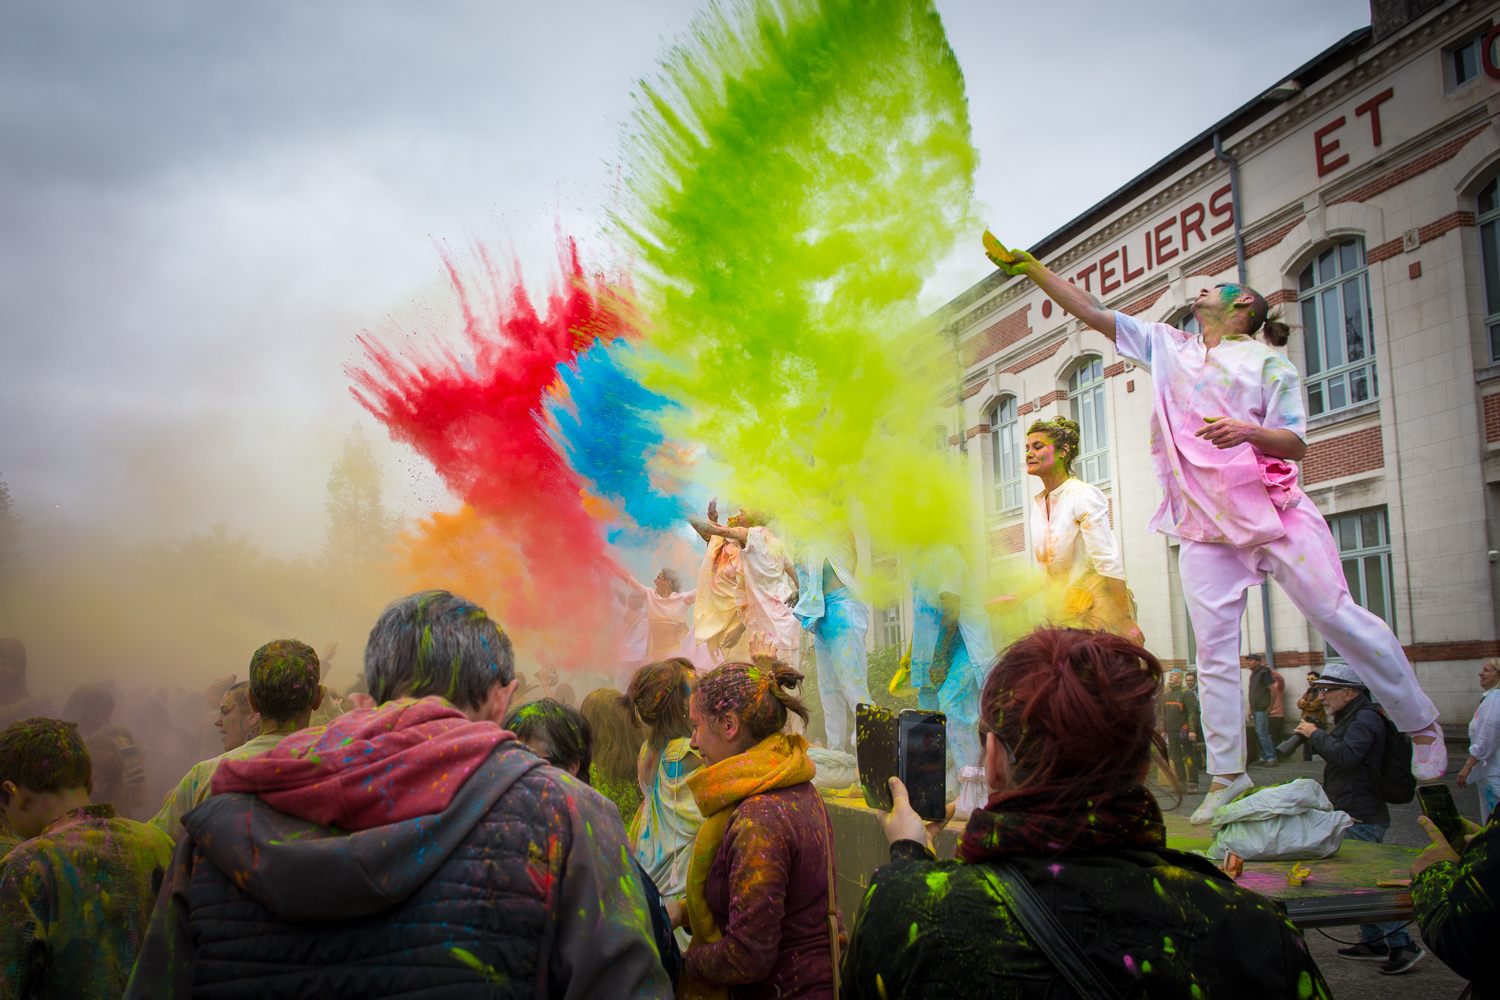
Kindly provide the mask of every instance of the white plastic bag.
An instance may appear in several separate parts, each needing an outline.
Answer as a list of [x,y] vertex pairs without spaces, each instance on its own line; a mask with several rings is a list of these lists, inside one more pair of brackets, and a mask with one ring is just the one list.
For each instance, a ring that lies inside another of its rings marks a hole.
[[959,771],[959,793],[956,801],[954,818],[961,821],[967,820],[973,811],[981,808],[987,803],[990,793],[987,782],[985,767],[965,766]]
[[848,753],[816,747],[808,749],[808,755],[815,765],[815,774],[812,780],[813,785],[818,789],[837,790],[846,789],[859,783],[856,757]]
[[1210,823],[1216,835],[1207,853],[1210,860],[1222,860],[1229,851],[1248,861],[1298,860],[1323,858],[1337,853],[1344,833],[1354,822],[1347,813],[1335,809],[1319,784],[1310,778],[1301,778],[1286,784],[1263,789],[1220,808]]

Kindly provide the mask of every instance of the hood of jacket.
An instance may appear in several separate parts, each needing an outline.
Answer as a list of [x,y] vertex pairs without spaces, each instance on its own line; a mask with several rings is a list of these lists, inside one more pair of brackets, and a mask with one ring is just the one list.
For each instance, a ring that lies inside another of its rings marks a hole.
[[407,700],[340,717],[328,726],[292,735],[261,757],[222,763],[213,780],[215,795],[183,816],[183,828],[209,861],[258,902],[288,921],[339,920],[377,914],[405,900],[431,877],[520,776],[546,763],[513,739],[513,734],[489,723],[473,723],[438,699]]

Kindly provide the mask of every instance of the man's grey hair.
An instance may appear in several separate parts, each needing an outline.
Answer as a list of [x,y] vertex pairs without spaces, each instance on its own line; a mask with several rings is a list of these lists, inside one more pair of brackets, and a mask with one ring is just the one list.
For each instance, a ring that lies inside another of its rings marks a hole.
[[460,709],[479,709],[495,684],[508,685],[515,677],[512,643],[503,631],[480,606],[444,590],[415,593],[390,604],[381,614],[370,633],[365,652],[365,679],[370,694],[379,705],[399,697],[441,696]]

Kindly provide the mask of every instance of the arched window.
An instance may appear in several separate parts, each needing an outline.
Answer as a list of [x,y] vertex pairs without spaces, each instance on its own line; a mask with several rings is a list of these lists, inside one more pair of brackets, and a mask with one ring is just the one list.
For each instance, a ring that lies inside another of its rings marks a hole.
[[1074,473],[1085,482],[1097,484],[1107,481],[1110,476],[1109,457],[1107,447],[1107,424],[1104,380],[1102,358],[1086,358],[1069,378],[1068,390],[1072,418],[1080,426],[1080,454],[1073,466]]
[[994,483],[996,491],[996,509],[1002,513],[1022,507],[1024,470],[1022,455],[1022,437],[1016,397],[1006,395],[990,411],[990,420],[993,454]]
[[1323,251],[1298,277],[1299,299],[1304,329],[1305,369],[1309,416],[1331,413],[1378,398],[1378,384],[1372,338],[1367,273],[1363,239],[1347,239]]
[[1190,310],[1177,322],[1177,327],[1185,332],[1192,334],[1202,334],[1202,329],[1201,324]]
[[1479,230],[1485,299],[1486,322],[1491,362],[1500,361],[1500,231],[1500,181],[1500,177],[1491,180],[1479,194],[1476,204]]

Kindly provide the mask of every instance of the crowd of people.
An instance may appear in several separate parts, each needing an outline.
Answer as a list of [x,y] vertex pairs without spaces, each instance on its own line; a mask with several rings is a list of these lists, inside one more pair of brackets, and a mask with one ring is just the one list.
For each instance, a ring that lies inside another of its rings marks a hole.
[[[951,767],[981,768],[989,798],[967,815],[953,860],[936,857],[933,834],[892,778],[893,809],[880,817],[891,850],[853,914],[840,910],[833,822],[815,780],[850,746],[849,713],[870,698],[865,660],[870,609],[859,589],[855,536],[835,525],[790,552],[754,511],[692,520],[706,547],[694,590],[665,568],[648,588],[622,568],[621,630],[627,653],[582,700],[545,660],[532,686],[517,672],[511,638],[480,606],[446,591],[419,592],[389,604],[368,632],[361,677],[342,695],[325,683],[334,650],[275,638],[250,654],[246,679],[219,677],[203,695],[86,684],[56,706],[29,693],[23,643],[0,639],[0,997],[495,996],[789,998],[1136,996],[1329,996],[1306,942],[1278,903],[1239,884],[1201,856],[1172,849],[1148,778],[1153,762],[1189,790],[1210,779],[1195,825],[1253,786],[1246,767],[1281,760],[1282,677],[1260,659],[1237,657],[1245,588],[1271,574],[1344,658],[1313,675],[1294,736],[1324,761],[1327,796],[1354,821],[1346,836],[1379,843],[1390,826],[1388,782],[1436,781],[1447,768],[1436,712],[1386,625],[1352,603],[1325,525],[1295,487],[1304,420],[1294,371],[1252,336],[1283,337],[1254,290],[1232,284],[1203,292],[1193,306],[1205,332],[1191,335],[1116,314],[1030,258],[995,245],[997,263],[1029,278],[1157,378],[1153,455],[1166,497],[1153,525],[1181,539],[1183,576],[1198,645],[1197,673],[1167,672],[1145,647],[1103,501],[1071,475],[1079,431],[1069,420],[1039,421],[1027,436],[1028,470],[1044,482],[1032,516],[1046,625],[996,644],[982,594],[957,548],[929,545],[912,559],[913,633],[905,661],[921,707],[946,714]],[[1500,892],[1494,813],[1500,782],[1500,671],[1491,660],[1460,781],[1480,786],[1483,822],[1454,844],[1427,823],[1432,844],[1412,865],[1414,919],[1427,950],[1473,981],[1476,996],[1500,996],[1493,950]],[[1371,924],[1340,954],[1404,973],[1427,953],[1401,925]],[[808,744],[803,667],[816,672],[825,747]],[[1248,668],[1254,762],[1239,680]],[[989,602],[1000,617],[1030,593]],[[813,662],[801,660],[801,632],[810,633]]]

